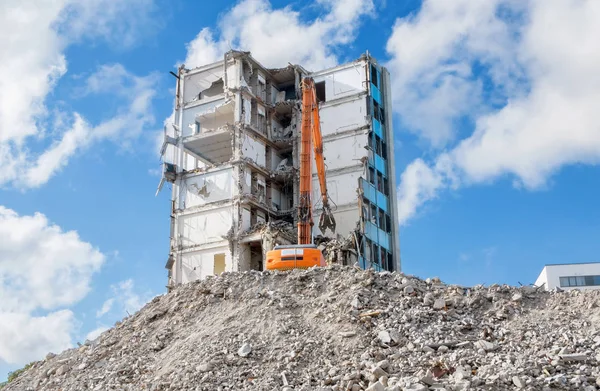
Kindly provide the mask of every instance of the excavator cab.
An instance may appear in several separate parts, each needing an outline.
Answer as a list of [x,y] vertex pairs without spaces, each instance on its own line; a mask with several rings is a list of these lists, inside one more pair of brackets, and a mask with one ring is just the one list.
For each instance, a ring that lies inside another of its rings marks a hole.
[[319,250],[315,244],[310,244],[306,245],[297,245],[275,246],[273,250],[267,252],[266,267],[267,270],[283,270],[298,269],[305,269],[316,266],[322,267],[326,266],[326,262],[320,248]]

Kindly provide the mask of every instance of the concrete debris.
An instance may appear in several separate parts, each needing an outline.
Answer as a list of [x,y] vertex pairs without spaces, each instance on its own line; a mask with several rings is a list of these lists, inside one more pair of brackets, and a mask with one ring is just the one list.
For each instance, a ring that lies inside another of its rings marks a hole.
[[357,260],[357,255],[355,246],[354,235],[352,234],[347,237],[342,239],[340,238],[335,238],[335,239],[319,235],[315,236],[314,241],[322,252],[328,265],[338,264],[341,265],[353,265]]
[[238,355],[241,357],[248,357],[250,354],[252,350],[251,346],[247,343],[246,343],[242,345],[238,351]]
[[240,237],[245,237],[258,234],[264,239],[270,239],[271,245],[267,246],[269,250],[276,244],[296,243],[297,237],[297,232],[293,224],[282,220],[272,220],[268,222],[259,222],[246,231],[240,234]]
[[[501,390],[596,390],[600,385],[600,308],[589,303],[600,303],[600,291],[572,292],[544,292],[499,285],[481,286],[466,289],[396,273],[365,271],[352,267],[333,265],[325,268],[279,272],[226,273],[177,287],[168,294],[155,298],[136,314],[125,319],[93,341],[36,362],[5,387],[3,391],[28,390],[154,390],[291,390],[354,391]],[[444,300],[444,310],[434,309],[434,303]],[[414,288],[408,295],[406,286]]]

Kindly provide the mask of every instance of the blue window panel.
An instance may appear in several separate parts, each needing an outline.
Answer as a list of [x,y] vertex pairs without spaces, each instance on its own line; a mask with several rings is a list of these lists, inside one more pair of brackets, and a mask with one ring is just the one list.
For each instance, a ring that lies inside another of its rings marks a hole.
[[383,140],[385,140],[382,128],[380,121],[374,118],[373,117],[372,124],[373,130],[375,134],[381,138]]
[[359,259],[359,264],[360,268],[365,269],[367,268],[367,264],[365,258],[362,256],[360,256]]
[[389,251],[390,251],[390,241],[389,234],[378,228],[378,241],[379,245]]
[[[381,103],[381,94],[379,89],[372,83],[371,84],[371,95],[375,101],[377,101],[380,105]],[[378,73],[379,75],[379,72]]]
[[363,196],[372,203],[380,207],[384,212],[388,213],[388,197],[383,194],[376,189],[373,185],[368,182],[363,178],[361,178],[361,186],[363,190]]
[[390,251],[390,238],[389,234],[380,229],[374,224],[370,222],[365,222],[365,236],[373,242],[389,251]]
[[363,190],[363,194],[365,198],[366,198],[371,202],[375,204],[377,204],[377,191],[373,185],[368,182],[363,178],[361,178],[361,185]]
[[378,191],[376,191],[377,201],[375,202],[377,206],[379,206],[384,212],[388,213],[388,197],[386,196],[382,193]]
[[383,176],[387,177],[386,164],[386,160],[385,160],[381,157],[379,155],[375,154],[375,168],[380,172],[384,175]]
[[371,240],[376,243],[378,242],[378,228],[376,225],[369,221],[368,220],[365,224],[365,235]]

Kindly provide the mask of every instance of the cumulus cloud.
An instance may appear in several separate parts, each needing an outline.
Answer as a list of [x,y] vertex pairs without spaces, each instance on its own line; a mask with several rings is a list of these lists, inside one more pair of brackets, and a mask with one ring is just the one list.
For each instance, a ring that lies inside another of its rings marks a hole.
[[105,261],[105,256],[90,244],[81,240],[75,231],[65,231],[50,222],[43,214],[37,213],[31,216],[22,216],[0,205],[0,289],[0,359],[9,363],[21,363],[39,358],[49,351],[60,351],[70,346],[72,333],[75,326],[73,312],[64,308],[80,301],[90,290],[91,278],[100,268]]
[[96,328],[92,330],[86,335],[85,339],[91,341],[95,340],[98,337],[104,332],[110,329],[110,327],[105,325],[101,325]]
[[242,0],[224,14],[219,21],[216,31],[204,27],[187,47],[188,51],[185,63],[188,68],[220,60],[222,55],[231,48],[250,51],[257,60],[270,67],[286,66],[288,62],[300,64],[309,68],[317,69],[335,65],[338,61],[334,50],[353,40],[360,26],[361,18],[374,12],[373,0],[321,0],[316,3],[324,12],[324,16],[308,21],[304,20],[302,13],[289,6],[275,9],[268,0]]
[[[531,189],[543,188],[551,175],[564,166],[572,164],[598,164],[600,160],[600,115],[596,107],[600,99],[600,41],[594,37],[600,36],[600,3],[595,1],[533,0],[522,2],[499,0],[487,2],[426,0],[418,14],[397,21],[387,47],[392,58],[389,65],[395,76],[395,107],[403,122],[435,148],[445,147],[444,151],[428,163],[419,160],[408,166],[400,186],[400,221],[403,225],[414,213],[415,207],[432,198],[451,184],[469,185],[490,182],[502,176],[512,176],[516,185]],[[464,128],[458,124],[466,117],[475,123],[472,133],[454,143],[455,138]],[[448,83],[453,86],[448,93],[444,92]],[[449,67],[462,70],[447,73]]]
[[[0,41],[0,56],[4,59],[0,64],[0,165],[4,169],[0,173],[0,185],[11,184],[24,188],[41,186],[68,163],[68,159],[79,150],[100,139],[113,137],[119,131],[133,130],[139,132],[140,126],[153,119],[148,114],[149,102],[153,96],[156,77],[152,75],[145,78],[133,78],[135,86],[130,86],[129,91],[135,99],[128,109],[96,125],[90,125],[80,113],[57,110],[48,107],[47,97],[67,70],[67,62],[63,52],[68,46],[87,37],[105,39],[113,44],[117,41],[125,45],[133,44],[143,26],[147,26],[148,13],[151,8],[151,0],[130,0],[123,2],[100,0],[81,1],[77,0],[47,1],[9,0],[0,10],[0,36],[11,38]],[[114,66],[108,69],[121,78],[114,79],[120,81],[132,80],[122,67]]]
[[110,298],[103,303],[102,307],[98,312],[97,310],[96,317],[98,317],[99,318],[108,313],[111,309],[113,305],[115,300],[114,298]]
[[128,314],[133,314],[143,307],[146,303],[155,296],[150,292],[140,292],[136,287],[133,279],[126,279],[110,286],[111,296],[104,302],[102,307],[96,314],[97,318],[102,318],[111,313],[119,318]]

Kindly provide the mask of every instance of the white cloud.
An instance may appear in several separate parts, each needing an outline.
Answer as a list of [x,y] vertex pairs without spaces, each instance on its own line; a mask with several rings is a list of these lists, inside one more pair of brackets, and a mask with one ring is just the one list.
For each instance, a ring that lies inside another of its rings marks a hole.
[[474,60],[488,66],[487,74],[491,79],[500,81],[507,90],[513,77],[519,77],[520,69],[513,61],[514,52],[510,38],[513,31],[499,16],[498,9],[501,0],[480,1],[460,0],[451,1],[437,0],[425,0],[418,14],[397,20],[386,48],[391,57],[387,65],[392,73],[394,106],[400,114],[404,125],[432,143],[433,147],[442,147],[455,138],[456,124],[463,116],[476,114],[483,110],[483,90],[482,81],[473,75]]
[[62,310],[50,313],[46,316],[33,316],[29,314],[16,312],[4,312],[0,311],[0,360],[13,364],[22,364],[43,358],[50,351],[59,352],[71,347],[71,334],[75,326],[73,313],[68,310]]
[[[77,233],[73,231],[65,232],[59,227],[49,222],[44,215],[37,213],[32,216],[20,216],[10,209],[0,206],[0,276],[0,355],[0,359],[9,363],[21,363],[39,358],[49,351],[59,351],[69,346],[71,342],[70,336],[74,327],[74,317],[72,311],[60,309],[76,303],[86,296],[90,289],[91,279],[94,273],[98,272],[106,257],[97,249],[80,239]],[[41,312],[48,312],[44,315],[37,315]]]
[[282,8],[274,8],[268,0],[242,0],[222,16],[218,23],[218,34],[207,28],[203,28],[194,40],[187,45],[188,53],[185,61],[186,67],[194,67],[219,60],[224,53],[231,48],[252,52],[253,56],[265,65],[271,67],[287,66],[288,62],[301,64],[308,68],[316,69],[335,65],[338,61],[335,53],[335,49],[352,41],[357,33],[362,16],[374,14],[373,0],[321,0],[317,2],[325,12],[324,16],[311,21],[303,20],[301,12],[295,10],[289,6]]
[[95,340],[98,337],[104,332],[111,328],[110,327],[105,325],[101,325],[91,331],[86,335],[85,339],[91,341]]
[[158,7],[153,0],[129,0],[125,1],[103,0],[71,0],[63,13],[64,23],[61,30],[72,39],[91,38],[101,37],[113,45],[128,47],[135,45],[138,41],[152,34],[162,27],[161,18],[155,17]]
[[114,293],[118,299],[124,311],[132,315],[144,306],[153,296],[149,293],[139,293],[135,291],[135,284],[132,279],[128,279],[117,284],[112,287]]
[[399,222],[402,224],[414,216],[419,206],[425,202],[435,197],[438,190],[442,185],[443,178],[437,173],[425,164],[423,160],[417,159],[410,164],[401,175],[400,182],[398,189],[398,199],[400,207],[398,213]]
[[[0,36],[12,38],[0,41],[0,56],[3,60],[0,64],[0,157],[0,186],[11,183],[21,187],[35,187],[44,183],[55,173],[65,166],[72,155],[96,140],[113,136],[120,130],[134,129],[139,132],[139,128],[147,123],[139,111],[148,108],[147,103],[152,99],[155,76],[134,79],[143,83],[131,92],[140,92],[130,109],[96,126],[89,125],[81,114],[49,108],[46,99],[60,79],[67,71],[67,62],[63,52],[69,45],[82,39],[102,38],[114,46],[118,43],[126,45],[132,45],[143,30],[151,24],[150,13],[152,0],[130,0],[123,2],[104,0],[65,0],[59,1],[7,0],[0,10]],[[125,124],[132,119],[133,123]]]
[[113,305],[115,299],[113,298],[109,298],[111,299],[107,299],[103,304],[102,308],[96,313],[96,317],[101,317],[106,314],[110,311]]
[[144,306],[148,302],[155,296],[150,292],[141,292],[135,288],[135,282],[131,279],[127,279],[110,286],[111,294],[112,296],[104,302],[102,307],[96,314],[99,319],[112,313],[114,315],[118,318],[129,315],[132,315]]
[[[421,95],[409,96],[406,103],[399,102],[405,97],[397,93],[396,108],[405,122],[414,122],[416,130],[436,146],[444,145],[456,135],[460,127],[454,122],[462,116],[470,116],[476,124],[472,133],[435,159],[425,168],[418,164],[425,175],[410,175],[415,170],[410,164],[406,174],[405,193],[417,196],[401,198],[399,207],[402,224],[413,214],[415,207],[434,197],[450,183],[465,185],[488,183],[505,176],[513,177],[516,185],[531,189],[543,189],[551,175],[568,164],[600,164],[600,113],[597,109],[600,99],[600,41],[600,3],[593,1],[548,0],[476,2],[468,1],[446,2],[438,0],[425,1],[419,14],[411,19],[398,21],[387,47],[393,57],[390,66],[399,80],[401,88],[412,88],[416,84]],[[460,81],[464,87],[439,106],[448,108],[450,115],[429,102],[431,97],[446,100],[444,93],[438,96],[439,84],[432,83],[420,84],[419,78],[439,78],[449,64],[459,64],[466,69]],[[412,104],[421,115],[437,117],[440,122],[439,132],[428,127],[429,120],[421,121],[407,112]],[[468,102],[454,111],[452,99]],[[432,33],[443,31],[442,37],[433,40]],[[483,68],[482,72],[473,72],[476,63]],[[420,49],[419,39],[428,49]],[[430,53],[429,46],[435,48],[435,53]],[[492,102],[481,100],[484,95]],[[423,59],[414,61],[411,56]],[[481,87],[486,82],[487,90]]]

